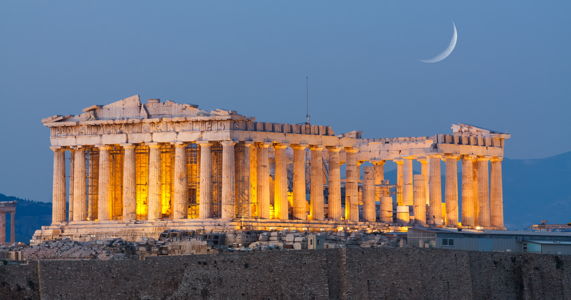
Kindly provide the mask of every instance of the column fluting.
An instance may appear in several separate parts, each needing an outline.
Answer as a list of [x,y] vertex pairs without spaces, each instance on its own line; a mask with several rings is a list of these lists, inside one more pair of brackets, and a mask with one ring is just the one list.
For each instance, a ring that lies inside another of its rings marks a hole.
[[187,157],[187,145],[184,143],[175,143],[174,180],[174,202],[173,219],[183,219],[187,218],[188,214],[188,190]]
[[54,155],[53,168],[53,176],[52,199],[52,224],[57,224],[66,222],[66,199],[65,156],[65,150],[59,147],[51,147]]
[[445,180],[445,190],[446,212],[446,224],[449,226],[456,226],[459,220],[458,201],[458,178],[457,173],[458,157],[451,155],[446,155],[445,158],[446,167]]
[[74,153],[74,218],[73,216],[74,221],[84,221],[87,219],[86,184],[86,171],[85,150],[79,146]]
[[149,169],[148,192],[148,220],[157,220],[161,218],[162,209],[161,208],[161,165],[160,144],[156,143],[151,143],[153,144],[149,144]]
[[275,218],[283,220],[287,220],[289,217],[288,196],[287,173],[287,162],[286,149],[288,146],[284,144],[274,144],[275,158],[275,166],[274,195],[274,200]]
[[199,187],[200,191],[199,208],[199,218],[203,219],[212,217],[212,153],[211,148],[212,144],[209,142],[202,141],[197,143],[200,145],[200,180]]
[[126,144],[122,146],[124,150],[123,173],[123,221],[127,222],[136,220],[136,163],[135,150],[136,146],[133,144]]
[[99,147],[99,172],[98,185],[98,221],[106,221],[111,219],[111,207],[110,200],[111,202],[110,191],[110,179],[111,174],[110,159],[110,152],[111,146],[104,145]]
[[329,155],[329,167],[328,190],[328,218],[334,220],[341,220],[342,216],[341,189],[341,180],[340,157],[340,147],[328,147]]
[[306,145],[293,145],[292,147],[294,152],[293,173],[293,186],[294,208],[294,218],[301,220],[307,220],[307,206],[306,191],[305,168],[305,159]]
[[222,211],[221,215],[222,219],[234,219],[236,214],[235,209],[235,151],[234,146],[236,142],[230,140],[226,140],[221,142],[223,148],[222,159]]

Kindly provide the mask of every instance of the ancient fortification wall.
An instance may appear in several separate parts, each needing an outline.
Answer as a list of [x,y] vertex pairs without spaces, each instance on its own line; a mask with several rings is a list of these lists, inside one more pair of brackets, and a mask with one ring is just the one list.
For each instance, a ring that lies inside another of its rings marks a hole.
[[380,249],[341,249],[306,251],[273,251],[250,253],[149,258],[144,261],[44,261],[21,265],[0,266],[0,299],[79,299],[173,299],[236,298],[249,299],[325,299],[329,298],[370,299],[376,298],[411,299],[571,299],[571,257],[542,255],[453,251],[432,249],[384,248]]

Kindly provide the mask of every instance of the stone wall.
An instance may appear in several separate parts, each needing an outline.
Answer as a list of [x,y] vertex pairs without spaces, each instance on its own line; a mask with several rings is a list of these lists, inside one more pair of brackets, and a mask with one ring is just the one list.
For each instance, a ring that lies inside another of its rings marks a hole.
[[223,298],[242,299],[384,299],[571,299],[571,257],[563,256],[455,251],[434,249],[390,248],[375,249],[340,249],[305,251],[271,251],[215,255],[178,256],[149,258],[144,261],[129,260],[117,261],[42,261],[38,264],[0,266],[0,299],[28,298],[57,299],[217,299]]

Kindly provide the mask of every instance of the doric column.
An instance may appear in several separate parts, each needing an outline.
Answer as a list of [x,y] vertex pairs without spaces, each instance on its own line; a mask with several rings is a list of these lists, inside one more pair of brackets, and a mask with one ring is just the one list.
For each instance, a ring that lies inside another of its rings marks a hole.
[[73,221],[73,217],[74,195],[74,148],[70,149],[69,175],[69,196],[68,201],[69,205],[68,212],[68,220],[69,222]]
[[403,199],[404,205],[409,206],[413,206],[413,159],[409,157],[404,159],[403,172]]
[[79,146],[74,153],[75,158],[74,159],[74,218],[73,216],[74,221],[85,221],[87,218],[86,188],[86,171],[85,150]]
[[311,154],[311,187],[310,192],[311,212],[311,216],[313,220],[321,220],[325,219],[325,212],[323,196],[323,146],[310,146]]
[[127,222],[136,220],[136,171],[135,148],[135,144],[126,144],[122,146],[124,150],[123,173],[123,221]]
[[429,163],[430,175],[429,179],[430,199],[429,218],[428,223],[435,225],[443,225],[442,214],[442,204],[441,179],[440,156],[431,156],[429,159]]
[[65,150],[59,147],[50,147],[54,154],[53,169],[53,176],[52,199],[52,224],[64,223],[66,220],[66,193],[65,162]]
[[386,195],[381,198],[380,214],[380,218],[381,222],[388,223],[393,223],[393,199],[390,195]]
[[221,219],[232,219],[236,216],[235,209],[235,153],[234,148],[235,142],[230,140],[226,140],[221,142],[223,148],[222,159],[222,208]]
[[199,207],[199,218],[203,219],[212,217],[212,155],[211,148],[212,144],[210,142],[202,141],[197,143],[200,145],[200,184],[199,188],[200,192]]
[[111,210],[110,183],[111,178],[110,155],[109,151],[112,147],[104,145],[99,147],[99,168],[98,191],[98,220],[102,221],[111,220]]
[[151,143],[153,144],[149,144],[149,169],[148,192],[148,220],[157,220],[161,218],[161,180],[160,176],[161,172],[161,165],[160,144],[156,143]]
[[250,191],[250,149],[253,143],[249,142],[243,142],[240,147],[236,152],[236,188],[235,197],[237,213],[237,217],[244,218],[248,218],[251,216],[250,211],[250,201],[249,197]]
[[258,203],[257,180],[257,172],[258,154],[257,145],[254,143],[249,143],[250,156],[249,175],[249,182],[250,186],[249,195],[249,217],[258,217],[258,211],[257,207]]
[[88,191],[88,220],[93,221],[97,219],[98,191],[99,155],[98,151],[96,151],[92,148],[89,152],[89,160]]
[[423,157],[418,159],[421,165],[421,176],[422,174],[424,178],[424,182],[425,198],[427,207],[429,205],[430,193],[429,184],[429,180],[428,180],[430,175],[429,172],[429,165],[427,157]]
[[359,177],[360,175],[359,168],[357,165],[357,157],[358,148],[345,148],[346,156],[346,196],[345,201],[346,219],[352,221],[359,221],[359,212],[358,185]]
[[374,168],[373,166],[365,166],[364,169],[363,195],[364,209],[364,217],[365,221],[370,222],[375,222],[376,220],[375,196],[374,179],[375,179]]
[[270,145],[269,143],[259,143],[258,152],[258,206],[259,212],[258,216],[264,219],[268,219],[271,217],[270,204],[270,182],[269,178],[270,174],[269,163],[269,156],[268,149]]
[[188,215],[188,190],[187,167],[187,157],[186,144],[182,143],[175,143],[174,180],[174,202],[173,219],[185,219]]
[[458,161],[457,163],[458,157],[451,155],[445,155],[446,171],[445,190],[446,212],[446,224],[449,226],[456,226],[459,220],[458,201],[458,180],[457,175],[458,171],[457,169]]
[[288,146],[284,144],[274,144],[275,156],[275,169],[274,192],[274,202],[275,218],[283,220],[287,220],[289,218],[288,199],[287,171],[287,162],[286,149]]
[[414,205],[413,209],[416,223],[422,226],[426,226],[426,202],[425,195],[426,197],[425,188],[425,180],[424,176],[420,174],[415,174],[413,180],[414,184],[413,188],[414,200]]
[[462,225],[471,226],[475,226],[475,209],[473,190],[474,185],[473,180],[473,158],[469,156],[463,156],[462,159]]
[[374,174],[375,196],[375,203],[380,202],[383,195],[382,194],[382,189],[381,185],[384,179],[384,167],[385,161],[372,161],[373,166],[374,170]]
[[0,245],[5,245],[6,243],[6,212],[4,211],[0,211]]
[[294,219],[307,220],[307,205],[306,194],[305,171],[305,153],[306,145],[293,145],[292,147],[294,152],[293,173],[293,186],[294,208]]
[[15,237],[15,216],[16,212],[14,211],[12,212],[10,212],[11,221],[10,226],[10,244],[14,244],[16,240]]
[[490,197],[491,207],[491,225],[496,229],[504,230],[505,228],[504,224],[503,209],[502,172],[502,157],[496,157],[491,160],[491,193]]
[[341,180],[340,161],[340,157],[339,153],[341,149],[340,147],[328,147],[329,155],[329,166],[328,195],[328,215],[329,219],[336,220],[341,220],[342,216],[341,189]]
[[479,225],[486,228],[490,227],[491,224],[490,219],[490,204],[489,191],[488,158],[484,157],[480,157],[478,160],[478,195],[479,217]]
[[403,196],[404,175],[403,171],[403,167],[404,161],[401,159],[394,160],[397,169],[396,190],[396,194],[397,206],[401,206],[404,205]]

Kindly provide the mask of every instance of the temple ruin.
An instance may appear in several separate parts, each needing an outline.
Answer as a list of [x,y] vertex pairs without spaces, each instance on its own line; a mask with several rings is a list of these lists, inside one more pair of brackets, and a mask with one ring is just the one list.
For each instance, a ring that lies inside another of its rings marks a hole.
[[[0,204],[0,245],[13,244],[16,242],[15,235],[15,217],[16,211],[17,201],[2,201]],[[7,217],[8,213],[10,217],[10,236],[9,244],[6,238],[6,233]]]
[[[319,125],[260,122],[229,110],[205,111],[194,105],[151,99],[143,103],[137,95],[104,106],[96,105],[87,108],[79,115],[56,115],[41,121],[49,128],[54,159],[53,178],[53,209],[52,224],[37,231],[34,236],[35,241],[64,237],[80,240],[120,237],[131,240],[157,236],[166,229],[222,231],[235,230],[292,230],[315,231],[363,230],[377,231],[404,230],[409,226],[462,227],[467,228],[504,229],[502,189],[502,162],[505,141],[511,135],[464,124],[453,124],[451,133],[425,137],[412,137],[364,139],[358,131],[336,135],[331,127]],[[395,183],[386,181],[384,167],[387,162],[395,162],[397,171],[397,179]],[[414,160],[420,163],[420,174],[413,173]],[[459,160],[461,164],[461,186],[458,179]]]

